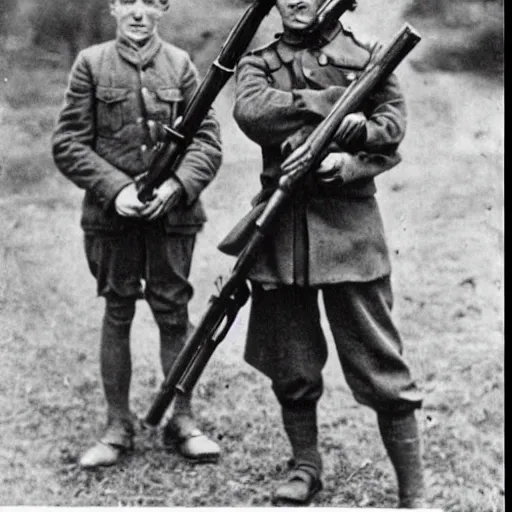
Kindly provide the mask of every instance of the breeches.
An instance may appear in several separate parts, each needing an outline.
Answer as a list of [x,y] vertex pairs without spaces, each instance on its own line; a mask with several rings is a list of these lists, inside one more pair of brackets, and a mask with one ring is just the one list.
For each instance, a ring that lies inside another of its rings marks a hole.
[[106,298],[108,302],[132,302],[140,298],[145,298],[158,322],[158,316],[164,315],[168,324],[184,326],[188,323],[188,304],[194,291],[188,280],[196,235],[167,234],[161,222],[156,221],[119,235],[87,233],[85,237],[85,249],[89,267],[97,282],[97,294]]
[[[389,276],[370,282],[348,282],[321,287],[326,313],[345,378],[356,400],[360,403],[371,407],[378,412],[401,412],[421,407],[422,397],[412,378],[409,367],[402,354],[402,343],[398,332],[391,318],[392,294]],[[318,305],[318,289],[293,286],[281,286],[275,289],[265,290],[257,283],[253,283],[252,301],[245,357],[247,361],[271,379],[275,393],[281,404],[290,407],[307,402],[315,402],[321,397],[323,382],[321,373],[327,358],[327,345],[320,323],[320,315]]]
[[160,332],[160,356],[163,373],[167,374],[185,342],[188,328],[188,304],[193,292],[188,279],[195,240],[195,235],[171,235],[166,233],[161,222],[155,222],[116,236],[104,234],[85,234],[85,248],[90,270],[96,279],[98,295],[105,297],[106,305],[102,329],[100,358],[102,378],[108,407],[108,423],[112,426],[117,422],[130,431],[132,419],[129,404],[129,394],[131,375],[130,329],[135,312],[136,299],[145,298],[150,306]]

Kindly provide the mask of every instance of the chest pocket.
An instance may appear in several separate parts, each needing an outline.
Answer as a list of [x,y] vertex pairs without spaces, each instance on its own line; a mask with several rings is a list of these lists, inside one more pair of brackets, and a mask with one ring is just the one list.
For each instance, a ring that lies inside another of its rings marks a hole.
[[147,111],[150,118],[166,124],[173,124],[177,117],[182,114],[183,106],[183,96],[180,89],[167,87],[165,88],[157,88],[155,92],[150,92],[144,96]]
[[119,131],[122,127],[125,121],[123,116],[124,104],[128,99],[129,93],[129,89],[123,88],[110,87],[98,85],[96,89],[96,122],[97,128],[100,133],[113,133]]
[[302,69],[305,77],[312,87],[324,88],[334,84],[341,86],[348,87],[357,77],[361,73],[363,66],[356,68],[338,64],[331,58],[324,53],[317,54],[310,52],[304,52],[302,58]]

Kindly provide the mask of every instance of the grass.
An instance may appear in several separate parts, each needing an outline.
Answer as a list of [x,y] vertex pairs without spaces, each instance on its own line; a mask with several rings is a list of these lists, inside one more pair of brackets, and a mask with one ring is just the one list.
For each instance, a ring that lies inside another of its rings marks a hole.
[[[202,427],[221,443],[223,454],[218,466],[194,466],[163,450],[158,431],[140,429],[134,454],[118,467],[90,472],[80,471],[76,463],[79,455],[101,431],[105,413],[97,359],[102,300],[95,298],[95,286],[86,266],[79,225],[81,192],[58,176],[49,156],[49,134],[65,82],[65,72],[57,69],[20,69],[17,84],[38,82],[45,90],[44,97],[27,95],[16,104],[14,88],[10,91],[12,104],[2,104],[0,112],[0,214],[4,228],[0,232],[0,306],[2,369],[0,380],[0,505],[133,506],[269,506],[271,489],[286,473],[289,450],[268,381],[241,361],[248,309],[242,311],[227,339],[218,349],[196,389],[195,407]],[[441,72],[429,69],[420,74],[413,66],[403,65],[399,75],[407,96],[411,118],[400,167],[378,178],[379,198],[393,256],[396,318],[403,334],[406,352],[426,396],[419,421],[424,435],[427,484],[432,505],[448,512],[500,512],[504,510],[503,181],[503,92],[500,83],[474,74]],[[325,466],[325,488],[314,505],[334,507],[392,507],[396,504],[394,474],[379,440],[373,411],[356,404],[343,378],[329,338],[330,356],[325,370],[326,390],[320,404],[320,444]],[[248,207],[250,198],[258,188],[259,151],[243,137],[231,121],[232,93],[230,85],[216,103],[225,145],[225,165],[204,196],[210,221],[197,242],[192,279],[196,292],[190,307],[195,321],[205,309],[216,275],[228,273],[234,261],[216,252],[216,244]],[[157,333],[147,306],[140,302],[133,330],[133,410],[143,416],[162,379],[158,363]],[[358,15],[376,24],[377,0],[368,0]],[[229,14],[224,10],[218,14],[226,21]],[[390,20],[390,31],[400,23]]]

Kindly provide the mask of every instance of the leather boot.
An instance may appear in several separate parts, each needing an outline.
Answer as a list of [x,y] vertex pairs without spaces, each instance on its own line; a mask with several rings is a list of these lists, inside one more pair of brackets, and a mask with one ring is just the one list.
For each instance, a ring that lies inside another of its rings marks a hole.
[[290,474],[286,482],[277,488],[272,497],[272,504],[279,506],[299,506],[309,504],[317,493],[322,489],[322,483],[320,479],[320,474],[317,468],[313,466],[305,464],[300,464],[291,470]]
[[133,435],[134,437],[133,427],[127,423],[119,422],[114,422],[108,426],[102,438],[98,441],[82,455],[79,461],[80,468],[89,469],[93,469],[97,467],[115,465],[123,454],[133,449]]
[[195,420],[190,415],[184,414],[174,414],[164,428],[163,433],[163,443],[165,448],[173,448],[184,457],[192,462],[201,463],[213,463],[217,462],[220,456],[220,447],[197,427]]

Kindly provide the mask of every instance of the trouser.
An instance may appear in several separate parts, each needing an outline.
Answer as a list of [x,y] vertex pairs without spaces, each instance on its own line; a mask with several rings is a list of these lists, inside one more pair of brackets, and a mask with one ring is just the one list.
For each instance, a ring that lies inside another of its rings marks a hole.
[[[381,412],[406,411],[421,407],[422,398],[411,376],[410,368],[403,356],[402,341],[391,317],[392,293],[389,278],[385,277],[374,281],[357,283],[349,282],[321,287],[327,317],[333,336],[339,359],[347,382],[356,400]],[[319,289],[293,286],[283,286],[265,291],[258,283],[253,283],[252,301],[245,355],[246,360],[270,378],[277,397],[282,405],[296,406],[302,402],[316,402],[322,394],[322,371],[327,358],[327,345],[320,323],[318,300]]]
[[[283,286],[265,291],[258,283],[253,283],[252,301],[245,357],[247,361],[269,377],[275,394],[281,405],[284,426],[290,440],[296,460],[321,469],[321,462],[317,446],[317,430],[316,407],[323,390],[322,370],[327,358],[327,345],[320,323],[318,300],[319,289],[294,286]],[[391,317],[392,293],[389,277],[384,277],[375,281],[358,283],[349,282],[321,287],[326,312],[341,365],[347,382],[356,400],[360,403],[371,407],[377,412],[385,445],[391,437],[396,441],[403,434],[408,440],[417,429],[413,410],[421,407],[422,397],[412,378],[409,367],[402,354],[403,350],[401,339]],[[419,454],[417,450],[412,463],[417,465]],[[394,429],[386,428],[389,423],[396,425]]]
[[98,294],[106,299],[101,338],[100,360],[101,372],[107,405],[107,421],[109,425],[120,424],[130,431],[132,423],[129,401],[131,374],[130,330],[134,316],[136,300],[144,297],[149,305],[159,329],[160,339],[160,356],[163,373],[167,373],[185,342],[189,328],[188,303],[194,291],[188,280],[195,239],[195,235],[165,234],[162,224],[157,222],[142,229],[135,229],[117,236],[101,234],[87,234],[85,238],[86,255],[92,273],[97,281]]

